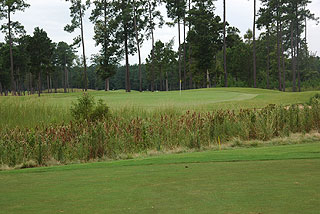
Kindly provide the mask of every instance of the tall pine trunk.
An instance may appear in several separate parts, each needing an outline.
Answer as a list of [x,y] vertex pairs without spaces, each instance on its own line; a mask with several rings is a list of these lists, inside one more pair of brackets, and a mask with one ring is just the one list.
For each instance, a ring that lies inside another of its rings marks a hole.
[[110,78],[106,78],[105,81],[105,91],[109,91],[110,89],[110,80],[109,82]]
[[49,75],[48,74],[46,75],[47,79],[47,91],[49,95],[50,92],[50,86]]
[[140,47],[138,35],[137,25],[136,10],[135,0],[133,1],[134,13],[134,24],[135,34],[137,45],[138,54],[139,64],[139,91],[142,92],[142,77],[141,62],[141,58]]
[[21,89],[20,82],[21,84],[20,77],[20,69],[18,66],[17,71],[17,73],[16,74],[18,78],[16,81],[16,93],[19,95],[17,96],[21,96]]
[[30,95],[33,94],[34,94],[33,81],[33,76],[31,72],[30,73]]
[[[107,15],[108,17],[107,10],[107,1],[105,0],[103,1],[104,5],[104,28],[107,28]],[[103,46],[104,52],[104,60],[107,61],[106,59],[107,57],[107,35],[108,34],[104,33],[104,48]],[[105,91],[109,91],[110,89],[109,82],[110,78],[108,76],[105,80]],[[108,72],[106,68],[105,67],[105,71],[103,71],[107,74]]]
[[184,24],[183,22],[184,28],[184,46],[183,50],[184,58],[184,90],[188,89],[187,88],[187,81],[186,66],[186,18],[184,13],[184,21],[183,19]]
[[64,93],[67,93],[67,75],[66,60],[66,54],[64,57]]
[[[191,43],[188,43],[189,53],[189,64],[188,69],[189,67],[189,88],[191,89],[193,88],[192,77],[192,68],[191,70],[192,64],[192,48]],[[191,22],[188,23],[189,33],[191,29]],[[191,9],[191,0],[189,0],[189,12]]]
[[182,65],[181,60],[181,40],[180,36],[181,38],[180,23],[180,17],[178,17],[178,38],[179,44],[178,49],[179,59],[178,57],[179,63],[179,87],[181,91],[182,87],[182,80],[181,67],[181,63]]
[[[298,43],[296,40],[297,45],[296,43],[297,54],[296,61],[297,69],[298,85],[298,91],[301,92],[301,79],[299,65],[299,41]],[[295,39],[297,40],[299,38]]]
[[267,77],[266,77],[267,79],[267,89],[270,89],[269,77],[270,69],[270,34],[269,25],[267,28],[267,75],[266,73]]
[[223,49],[224,65],[224,80],[225,78],[224,83],[225,81],[224,86],[227,87],[228,87],[228,82],[227,65],[226,48],[226,1],[224,0],[223,3],[223,12],[224,10],[223,15],[224,28],[223,37],[223,44],[224,42],[223,47],[224,45]]
[[83,27],[83,21],[82,14],[81,3],[80,5],[80,17],[81,33],[82,49],[83,53],[83,57],[84,71],[84,84],[85,90],[86,92],[88,88],[88,84],[87,67],[86,61],[85,48],[84,38]]
[[278,73],[279,91],[282,91],[282,78],[281,65],[280,54],[281,56],[280,51],[280,26],[279,28],[281,20],[279,20],[279,11],[276,13],[278,14],[277,27],[277,59],[278,69]]
[[10,66],[11,74],[11,89],[12,95],[16,96],[16,84],[14,78],[14,71],[13,54],[13,45],[11,31],[11,9],[9,5],[8,8],[8,24],[9,38],[10,54],[10,62],[11,68]]
[[282,87],[282,91],[285,92],[286,90],[286,77],[285,66],[284,51],[283,37],[282,28],[283,30],[282,26],[282,22],[280,22],[280,36],[281,52],[282,68],[282,72],[283,76],[282,80],[283,82]]
[[292,77],[293,75],[292,79],[293,83],[292,87],[293,92],[296,92],[296,68],[295,51],[294,40],[294,36],[293,21],[291,24],[291,48],[292,64]]
[[154,92],[154,75],[155,77],[154,72],[154,46],[155,46],[153,27],[153,19],[151,5],[150,0],[148,1],[149,11],[149,21],[152,40],[152,46],[151,53],[152,57],[151,64],[151,91]]
[[125,50],[126,66],[126,92],[131,92],[130,77],[129,64],[129,60],[128,45],[128,37],[126,29],[126,25],[125,27]]
[[254,84],[254,88],[257,88],[256,73],[256,37],[255,39],[256,31],[256,0],[254,0],[254,13],[253,30],[253,72]]
[[[296,61],[298,77],[298,91],[301,92],[301,80],[300,76],[299,61],[299,48],[300,44],[299,40],[300,42],[299,31],[299,24],[297,19],[296,24],[296,38],[295,42],[296,50]],[[296,2],[296,17],[298,17],[298,6]]]
[[166,72],[166,78],[165,82],[166,86],[166,91],[169,91],[168,76],[168,72]]
[[49,79],[50,77],[50,93],[53,93],[52,86],[53,88],[52,76],[50,75]]
[[40,97],[42,89],[41,76],[41,71],[39,71],[38,78],[38,96]]

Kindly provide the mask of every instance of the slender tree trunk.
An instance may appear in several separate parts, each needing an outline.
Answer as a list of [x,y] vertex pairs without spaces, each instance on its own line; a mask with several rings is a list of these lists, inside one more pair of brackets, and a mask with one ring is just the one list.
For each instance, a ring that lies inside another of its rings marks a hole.
[[[300,41],[299,30],[299,24],[297,19],[296,24],[296,37],[295,41],[296,51],[296,64],[298,75],[298,91],[301,92],[301,81],[300,77],[299,60],[299,48],[300,44],[299,39]],[[296,17],[298,17],[298,6],[296,2]]]
[[[193,86],[192,81],[193,81],[192,78],[192,68],[191,70],[192,64],[192,48],[191,43],[188,43],[189,51],[189,88],[192,89],[192,84]],[[190,21],[188,25],[189,31],[190,33],[191,28],[191,24]],[[191,0],[189,0],[189,12],[191,9]]]
[[[105,0],[103,1],[104,5],[104,26],[105,28],[109,27],[107,25],[107,16],[108,18],[107,9],[107,1]],[[107,61],[107,35],[108,37],[107,33],[104,33],[104,48],[103,46],[104,52],[104,60]],[[105,80],[105,91],[109,91],[110,87],[109,86],[109,82],[110,78],[108,76]],[[107,69],[105,69],[104,73],[108,74],[108,73]]]
[[66,61],[66,54],[64,57],[64,93],[67,93],[67,76]]
[[214,87],[217,87],[217,72],[215,72],[214,85]]
[[[282,79],[281,75],[282,77],[281,69],[280,50],[280,22],[282,21],[278,20],[277,21],[277,53],[278,69],[278,75],[279,87],[279,91],[282,91]],[[279,12],[277,12],[278,14],[279,17]]]
[[27,84],[27,94],[30,95],[31,93],[30,94],[31,89],[30,84],[30,74],[28,73],[26,74]]
[[184,90],[188,89],[187,88],[187,81],[186,66],[186,18],[184,13],[184,21],[183,19],[184,25],[184,46],[183,50],[184,58]]
[[307,46],[307,17],[305,17],[305,43]]
[[280,36],[281,40],[280,38],[281,48],[281,54],[282,66],[283,82],[282,87],[282,91],[285,92],[286,90],[286,77],[285,66],[284,51],[283,37],[282,30],[282,22],[280,22]]
[[254,13],[253,30],[253,72],[254,84],[254,88],[257,88],[256,71],[256,37],[255,39],[256,31],[256,0],[254,0]]
[[296,68],[295,53],[294,40],[293,42],[294,38],[293,27],[293,23],[291,23],[291,50],[292,54],[291,52],[292,58],[292,71],[293,79],[292,77],[293,85],[293,92],[296,92]]
[[29,73],[26,74],[27,82],[27,94],[30,95],[31,95],[31,91],[30,80],[31,78]]
[[179,44],[178,49],[179,59],[178,57],[179,63],[179,87],[181,91],[182,88],[182,80],[181,67],[181,63],[182,65],[181,60],[181,38],[180,23],[180,17],[178,17],[178,38]]
[[[308,71],[309,69],[309,64],[308,62],[309,58],[309,54],[307,46],[307,17],[305,17],[305,46],[306,56],[306,60],[305,60],[307,65],[306,68]],[[300,73],[299,71],[299,75],[300,77]],[[300,81],[301,81],[301,80],[299,77]]]
[[67,87],[67,93],[71,92],[70,91],[69,77],[69,71],[70,70],[66,69],[67,75],[66,73],[67,79],[67,84],[66,89]]
[[267,89],[270,89],[269,77],[270,69],[270,34],[269,27],[268,25],[267,32]]
[[83,25],[83,19],[82,15],[83,16],[81,7],[81,3],[80,6],[80,17],[81,33],[82,46],[83,56],[84,72],[84,84],[85,90],[86,92],[88,88],[88,84],[87,69],[86,59],[85,50],[84,35],[83,30],[84,32]]
[[0,83],[0,93],[1,97],[3,94],[3,90],[1,82]]
[[301,79],[300,75],[299,62],[299,44],[298,40],[297,42],[298,38],[296,38],[296,42],[297,54],[296,61],[297,67],[298,83],[298,91],[301,92]]
[[168,76],[168,72],[166,72],[166,91],[169,91]]
[[47,91],[49,95],[50,92],[50,88],[49,75],[48,74],[46,75],[47,79]]
[[30,94],[34,94],[33,81],[33,77],[31,71],[30,73]]
[[11,30],[11,9],[9,5],[8,8],[8,24],[9,38],[10,54],[11,76],[11,91],[13,96],[17,95],[16,94],[16,84],[14,78],[14,71],[13,54],[13,48]]
[[[155,58],[154,53],[154,46],[155,46],[153,27],[151,27],[151,31],[152,43],[152,51],[151,49],[152,53],[151,52],[152,56],[151,69],[151,77],[152,75],[151,80],[152,78],[151,83],[151,91],[154,92],[154,81],[155,77],[154,70],[154,62]],[[150,10],[150,19],[151,17],[151,9]],[[150,7],[151,8],[151,4]]]
[[38,78],[38,96],[40,97],[42,89],[42,86],[41,83],[42,85],[41,80],[41,71],[39,71]]
[[[141,58],[140,47],[138,35],[137,25],[136,10],[135,0],[133,1],[134,13],[134,24],[135,34],[137,45],[138,54],[139,64],[139,91],[142,92],[142,75],[141,62]],[[150,8],[149,9],[150,11]]]
[[207,88],[210,88],[210,75],[208,69],[206,75],[207,75],[206,78],[206,82]]
[[162,85],[162,67],[160,63],[159,68],[159,90],[162,91],[163,90]]
[[69,73],[69,82],[68,80],[69,87],[71,90],[72,93],[73,91],[72,79],[72,75],[71,71],[67,73]]
[[53,93],[53,86],[52,75],[50,75],[50,93]]
[[224,82],[225,87],[228,87],[228,82],[227,65],[226,48],[226,2],[227,1],[223,0],[223,10],[224,10],[223,14],[224,30],[223,35],[224,45],[223,49],[224,63],[224,78],[225,80],[224,79],[225,84]]
[[110,83],[109,85],[110,81],[110,78],[106,78],[105,81],[105,91],[109,91],[110,89]]
[[[128,45],[127,40],[128,40],[128,36],[126,30],[125,33],[125,50],[126,66],[126,92],[131,92],[130,80],[129,61]],[[126,29],[126,26],[125,27]]]
[[18,78],[17,79],[15,83],[16,83],[16,89],[18,96],[21,96],[21,92],[20,79],[20,69],[18,66],[17,70],[17,74],[16,72]]

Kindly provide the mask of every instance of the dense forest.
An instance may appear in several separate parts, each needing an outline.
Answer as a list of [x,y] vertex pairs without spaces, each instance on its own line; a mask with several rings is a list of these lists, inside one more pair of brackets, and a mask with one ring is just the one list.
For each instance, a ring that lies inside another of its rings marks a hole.
[[[152,91],[182,90],[207,87],[255,87],[288,91],[298,91],[319,88],[320,74],[320,58],[308,50],[307,32],[307,22],[311,20],[319,21],[308,8],[311,0],[262,0],[259,11],[255,0],[251,2],[254,8],[252,30],[248,30],[242,38],[236,26],[231,26],[226,19],[226,1],[223,0],[224,13],[222,18],[215,14],[215,0],[125,0],[119,1],[97,0],[89,1],[69,0],[71,22],[63,28],[68,33],[79,32],[72,45],[64,42],[54,43],[43,29],[36,27],[32,35],[28,35],[19,21],[13,19],[14,12],[27,10],[30,5],[24,0],[1,0],[0,5],[0,19],[5,23],[0,27],[5,36],[5,42],[0,44],[0,95],[22,95],[47,92],[54,93],[61,89],[65,92],[71,92],[74,88],[108,90],[125,89],[128,93],[132,90],[143,91],[147,90]],[[90,21],[94,24],[95,41],[100,50],[97,54],[88,57],[85,53],[86,41],[83,36],[85,12],[91,11]],[[178,29],[178,41],[171,40],[168,44],[156,39],[155,29],[166,24]],[[140,51],[141,45],[148,39],[152,40],[149,57],[142,63]],[[159,9],[159,5],[165,5],[170,22],[166,22]],[[129,65],[129,56],[137,53],[140,62],[135,65]],[[178,50],[173,50],[174,42],[179,42]],[[75,50],[81,47],[80,56]],[[119,65],[122,60],[126,62],[124,66]],[[256,35],[257,28],[261,31],[260,35]],[[92,62],[89,66],[88,61]]]

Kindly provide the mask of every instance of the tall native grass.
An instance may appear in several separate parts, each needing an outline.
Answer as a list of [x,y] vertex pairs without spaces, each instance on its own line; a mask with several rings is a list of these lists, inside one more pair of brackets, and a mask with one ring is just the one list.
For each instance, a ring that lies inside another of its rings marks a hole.
[[[14,128],[4,127],[0,129],[0,165],[14,166],[32,161],[37,165],[45,165],[53,160],[62,163],[80,161],[84,162],[99,159],[117,159],[123,157],[128,157],[138,153],[146,153],[150,151],[171,151],[179,148],[194,149],[208,148],[218,145],[218,139],[223,145],[235,139],[242,141],[256,140],[261,141],[266,141],[274,138],[285,137],[293,133],[308,133],[312,131],[320,132],[320,100],[314,99],[310,105],[297,105],[285,106],[270,105],[261,109],[242,109],[238,111],[228,110],[217,110],[210,112],[202,112],[188,111],[184,113],[177,111],[136,112],[132,109],[125,109],[114,111],[102,120],[92,121],[85,120],[54,123],[47,123],[35,126],[31,128],[25,127],[18,127]],[[47,111],[48,115],[56,113],[60,110],[48,110],[44,104],[42,111]],[[31,111],[33,116],[37,117],[37,111],[33,111],[31,106],[21,106]],[[68,113],[61,111],[61,116],[67,117]],[[34,121],[47,118],[31,119]],[[17,115],[22,114],[16,111]],[[18,106],[12,108],[22,108]]]
[[[68,109],[61,106],[55,105],[47,105],[45,98],[40,101],[36,98],[32,99],[24,97],[10,97],[10,99],[2,99],[0,105],[0,129],[7,128],[12,128],[17,127],[24,128],[33,127],[44,126],[55,123],[67,122],[71,120],[72,118]],[[20,100],[24,98],[26,100]]]

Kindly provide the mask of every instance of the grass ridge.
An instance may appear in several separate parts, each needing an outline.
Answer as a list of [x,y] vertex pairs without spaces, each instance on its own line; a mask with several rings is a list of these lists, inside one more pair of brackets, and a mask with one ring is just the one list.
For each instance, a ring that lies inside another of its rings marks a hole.
[[[290,145],[283,145],[271,147],[247,148],[228,149],[220,151],[213,150],[209,151],[187,153],[171,154],[166,154],[152,157],[124,160],[110,161],[91,163],[73,164],[57,166],[34,168],[15,170],[10,170],[0,171],[0,175],[8,173],[40,173],[60,171],[93,169],[106,168],[138,166],[174,165],[181,164],[196,164],[220,162],[218,163],[239,162],[264,161],[287,160],[297,160],[320,159],[320,142],[318,143],[313,143]],[[207,157],[211,155],[217,155],[217,158]],[[288,149],[292,151],[284,152],[283,149]],[[250,155],[243,156],[246,152]]]

